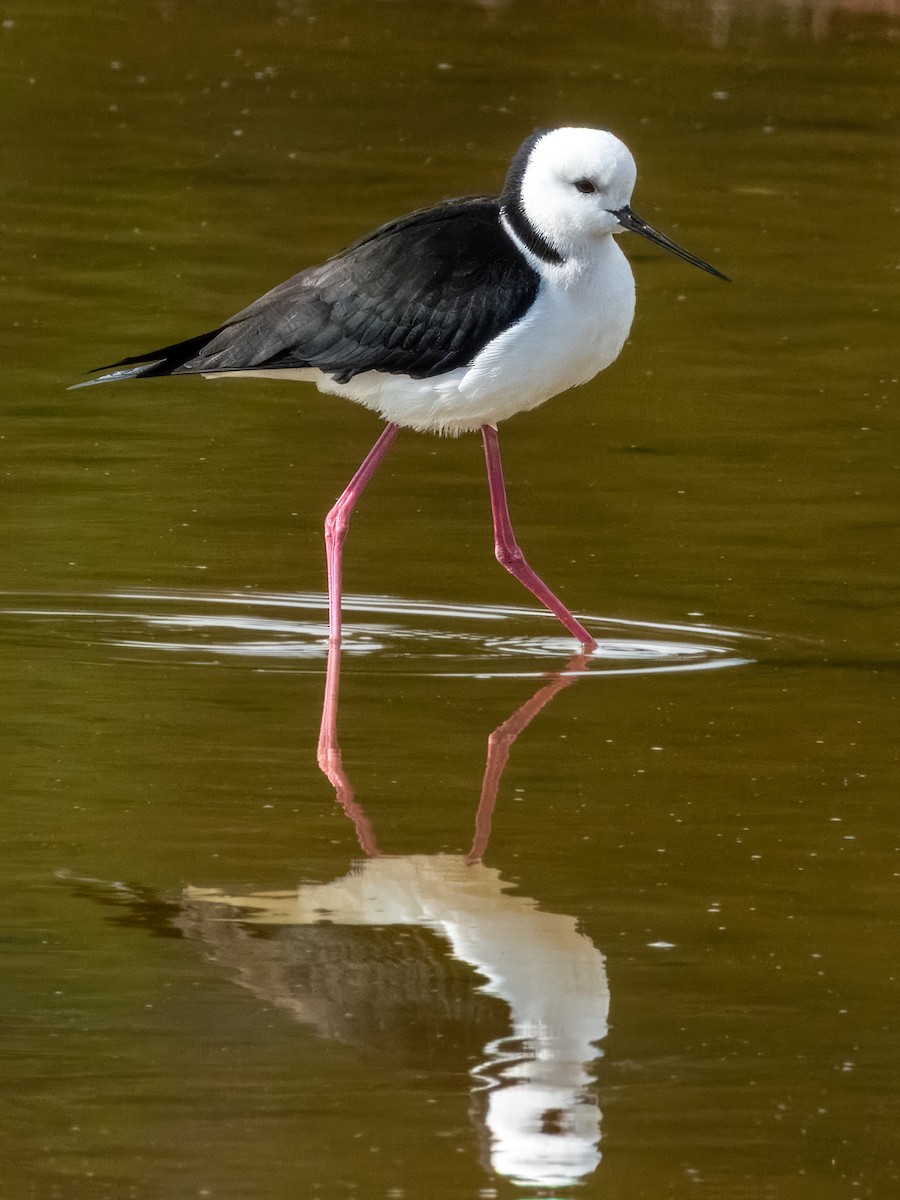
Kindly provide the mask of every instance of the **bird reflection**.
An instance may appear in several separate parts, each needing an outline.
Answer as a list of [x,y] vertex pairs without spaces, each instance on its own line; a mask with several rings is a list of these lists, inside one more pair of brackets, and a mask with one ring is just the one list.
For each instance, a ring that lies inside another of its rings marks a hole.
[[116,921],[201,942],[209,958],[244,988],[325,1036],[398,1064],[456,1070],[461,1062],[470,1062],[471,1113],[483,1150],[486,1171],[534,1189],[563,1187],[584,1181],[600,1163],[600,1114],[591,1072],[607,1030],[609,995],[603,956],[577,926],[575,917],[543,911],[483,861],[502,772],[515,739],[560,691],[584,676],[587,662],[580,655],[554,674],[491,735],[469,854],[386,854],[379,849],[372,824],[358,802],[343,767],[337,735],[339,650],[330,653],[318,759],[354,829],[364,855],[342,876],[327,882],[238,895],[216,888],[187,887],[178,903],[162,900],[150,890],[84,879],[74,881],[79,892],[128,912]]
[[[340,654],[333,645],[329,657],[318,757],[339,803],[352,822],[365,857],[339,879],[289,890],[233,897],[216,890],[190,889],[194,921],[203,904],[215,905],[221,951],[223,909],[239,912],[241,922],[253,926],[326,927],[329,945],[341,944],[341,930],[425,929],[439,936],[458,964],[468,964],[478,977],[477,994],[504,1002],[506,1020],[499,1022],[496,1008],[486,1008],[477,1024],[486,1035],[478,1065],[472,1069],[474,1110],[487,1135],[489,1166],[494,1172],[522,1185],[551,1188],[576,1183],[592,1173],[600,1161],[600,1112],[591,1087],[590,1066],[607,1031],[609,996],[603,956],[577,927],[574,917],[541,911],[532,898],[511,894],[499,871],[483,864],[501,777],[513,742],[559,691],[575,682],[587,670],[584,656],[575,657],[563,671],[551,674],[537,692],[490,735],[472,846],[468,855],[387,855],[380,852],[371,823],[356,798],[342,764],[337,729]],[[360,987],[356,964],[327,971],[316,989],[314,972],[303,972],[317,999],[286,990],[283,976],[274,992],[271,958],[264,970],[248,972],[246,955],[241,956],[244,982],[269,1000],[287,1001],[297,1016],[334,1035],[331,1013],[344,1025],[366,1020],[357,1003],[372,1004],[370,987]],[[394,994],[384,998],[389,1009],[408,1008],[425,957],[431,988],[418,991],[417,1004],[451,1008],[450,997],[434,987],[433,951],[412,956],[408,944],[403,950],[408,978],[393,978]],[[415,1027],[432,1024],[418,1016]]]
[[[539,910],[532,898],[511,894],[499,871],[462,855],[377,856],[356,864],[346,875],[328,883],[302,885],[290,891],[231,896],[214,889],[189,889],[185,929],[215,945],[217,962],[233,967],[241,982],[267,1001],[284,1007],[328,1037],[390,1049],[395,1037],[403,1048],[437,1035],[470,1046],[473,1035],[488,1034],[472,1074],[474,1115],[487,1134],[490,1170],[524,1186],[558,1187],[583,1181],[599,1165],[600,1111],[593,1093],[590,1066],[607,1031],[609,996],[603,956],[577,927],[574,917]],[[458,964],[468,964],[478,977],[476,997],[469,999],[464,979],[440,960],[442,940]],[[394,940],[384,934],[393,927],[430,930],[440,941]],[[253,926],[280,929],[277,939],[252,937]],[[484,996],[503,1001],[509,1017],[484,1002]],[[360,927],[377,932],[373,942],[356,936]],[[298,939],[280,936],[298,927],[306,932]]]

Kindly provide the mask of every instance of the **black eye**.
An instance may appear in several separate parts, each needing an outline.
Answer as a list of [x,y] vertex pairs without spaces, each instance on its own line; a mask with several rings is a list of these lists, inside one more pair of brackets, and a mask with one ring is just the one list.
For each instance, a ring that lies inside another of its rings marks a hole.
[[577,180],[574,183],[575,188],[582,194],[588,194],[595,193],[597,189],[594,183],[589,179],[585,177]]

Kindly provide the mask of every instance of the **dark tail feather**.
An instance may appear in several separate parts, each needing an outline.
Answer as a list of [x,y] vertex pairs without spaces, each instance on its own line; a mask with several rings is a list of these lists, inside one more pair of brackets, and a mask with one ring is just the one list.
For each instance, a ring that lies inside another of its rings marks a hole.
[[106,366],[93,369],[93,371],[106,371],[110,373],[71,386],[68,391],[92,385],[129,379],[165,376],[170,375],[189,364],[207,344],[221,332],[221,327],[212,331],[154,350],[127,357]]
[[199,351],[221,332],[221,327],[212,331],[154,350],[127,357],[111,364],[92,369],[91,374],[95,371],[110,370],[135,364],[150,364],[149,374],[158,375],[169,374],[195,357]]

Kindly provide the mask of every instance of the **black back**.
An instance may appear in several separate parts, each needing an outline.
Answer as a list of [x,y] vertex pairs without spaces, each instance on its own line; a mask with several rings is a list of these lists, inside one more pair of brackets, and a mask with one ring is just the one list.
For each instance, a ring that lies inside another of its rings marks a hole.
[[342,383],[368,369],[425,379],[469,364],[486,344],[525,315],[536,296],[540,279],[501,226],[498,198],[471,198],[444,203],[387,224],[318,267],[303,271],[258,299],[216,330],[172,345],[121,360],[115,367],[142,362],[150,364],[141,376],[315,367]]

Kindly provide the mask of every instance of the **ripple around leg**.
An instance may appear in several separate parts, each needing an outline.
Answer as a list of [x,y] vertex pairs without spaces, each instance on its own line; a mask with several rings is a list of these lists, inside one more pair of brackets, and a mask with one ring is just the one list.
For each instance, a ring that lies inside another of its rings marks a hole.
[[[147,589],[93,594],[49,594],[5,593],[0,600],[0,618],[7,624],[19,619],[32,626],[27,636],[33,642],[38,625],[45,637],[142,656],[179,655],[191,663],[247,659],[259,669],[325,671],[328,639],[327,597],[321,593],[203,592]],[[508,606],[456,605],[383,596],[350,595],[344,598],[345,621],[342,654],[348,659],[377,658],[378,668],[386,672],[461,676],[538,675],[572,655],[576,643],[559,632],[554,617],[540,609]],[[588,673],[602,675],[705,670],[744,665],[754,660],[754,649],[767,641],[764,636],[694,624],[669,624],[584,616],[599,644],[587,658]]]

